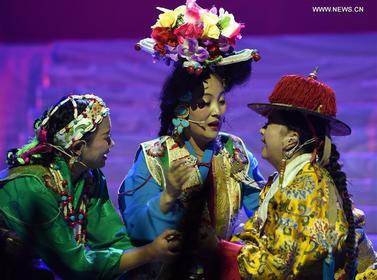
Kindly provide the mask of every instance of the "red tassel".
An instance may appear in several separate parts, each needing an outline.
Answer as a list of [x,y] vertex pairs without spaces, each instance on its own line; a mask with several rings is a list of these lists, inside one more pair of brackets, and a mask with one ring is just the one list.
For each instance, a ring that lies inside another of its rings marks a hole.
[[44,127],[42,127],[39,131],[38,136],[38,138],[37,136],[39,142],[42,143],[46,143],[47,141],[47,129]]
[[35,154],[42,153],[50,153],[52,152],[52,148],[44,143],[40,144],[39,144],[35,147],[31,149],[20,155],[21,158],[25,160],[24,161],[28,163],[30,161],[30,157]]

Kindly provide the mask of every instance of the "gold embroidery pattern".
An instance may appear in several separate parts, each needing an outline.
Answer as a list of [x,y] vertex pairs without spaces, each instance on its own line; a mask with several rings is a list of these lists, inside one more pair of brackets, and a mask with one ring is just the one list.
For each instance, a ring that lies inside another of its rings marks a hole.
[[[244,231],[231,241],[240,241],[246,244],[238,258],[241,275],[246,279],[288,279],[292,277],[303,279],[310,276],[314,280],[317,272],[321,270],[323,260],[327,255],[330,247],[335,252],[342,250],[347,234],[347,223],[343,211],[339,206],[336,210],[334,225],[329,220],[329,210],[332,199],[330,199],[329,188],[336,188],[326,170],[320,168],[316,170],[320,172],[322,180],[318,180],[315,170],[308,164],[299,172],[294,180],[285,188],[278,190],[274,197],[270,200],[267,221],[262,229],[255,227],[258,223],[256,214],[245,224]],[[260,200],[263,200],[270,187],[268,184],[261,192]],[[338,197],[334,196],[335,203],[339,203]]]
[[[214,155],[211,161],[213,181],[216,195],[215,199],[215,207],[214,211],[216,232],[219,237],[228,239],[231,235],[233,231],[235,222],[241,205],[241,193],[240,184],[246,179],[249,166],[248,161],[243,161],[247,157],[244,146],[241,140],[235,136],[225,135],[232,138],[236,155],[233,159],[224,147],[217,155]],[[161,147],[158,151],[164,150],[167,154],[169,166],[176,160],[186,158],[188,164],[192,164],[196,162],[196,158],[192,156],[184,146],[180,146],[172,137],[164,137],[141,144],[144,153],[148,168],[152,176],[160,185],[165,186],[164,174],[160,156],[155,156],[156,147]],[[184,203],[203,186],[203,182],[197,165],[195,171],[183,187],[184,191],[179,199]],[[160,145],[155,143],[160,141]]]

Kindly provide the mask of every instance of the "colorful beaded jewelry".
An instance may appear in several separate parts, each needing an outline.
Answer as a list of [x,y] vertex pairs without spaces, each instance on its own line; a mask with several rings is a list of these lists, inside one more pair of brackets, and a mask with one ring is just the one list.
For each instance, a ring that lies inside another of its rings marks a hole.
[[[60,208],[62,211],[66,222],[73,230],[75,239],[78,244],[85,244],[87,240],[86,239],[87,212],[88,192],[89,186],[92,184],[85,182],[85,188],[83,192],[79,203],[77,209],[74,209],[73,204],[73,197],[67,188],[68,182],[62,177],[61,172],[52,165],[48,168],[52,177],[52,179],[49,175],[45,175],[44,178],[46,185],[60,196]],[[89,178],[86,178],[86,181],[89,181]]]

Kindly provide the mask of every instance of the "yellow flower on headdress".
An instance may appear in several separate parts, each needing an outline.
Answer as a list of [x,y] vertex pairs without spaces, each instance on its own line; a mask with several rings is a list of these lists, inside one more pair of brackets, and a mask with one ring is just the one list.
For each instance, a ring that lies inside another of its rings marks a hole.
[[170,10],[165,8],[157,7],[157,9],[163,12],[163,13],[159,15],[159,19],[157,21],[151,28],[162,27],[173,28],[176,24],[177,19],[180,14],[184,14],[186,9],[186,5],[182,5],[172,10]]
[[215,14],[210,12],[206,12],[200,15],[203,22],[203,36],[215,39],[218,39],[220,35],[220,30],[217,26],[217,23],[219,20],[218,16]]

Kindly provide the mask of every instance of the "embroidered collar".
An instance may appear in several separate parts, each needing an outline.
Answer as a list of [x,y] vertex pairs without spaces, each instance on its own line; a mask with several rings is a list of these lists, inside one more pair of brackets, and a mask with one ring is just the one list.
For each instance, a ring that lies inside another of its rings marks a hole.
[[[294,179],[298,173],[306,164],[310,162],[311,154],[307,153],[301,155],[297,157],[287,164],[284,175],[284,178],[282,186],[283,189],[291,183]],[[267,218],[269,201],[273,198],[279,187],[279,176],[276,174],[272,183],[271,187],[268,191],[262,203],[257,211],[258,218],[260,227],[260,229],[263,228],[265,222]]]
[[[293,181],[293,180],[301,169],[309,162],[311,158],[311,154],[307,153],[305,153],[295,158],[290,162],[287,165],[284,173],[284,177],[283,181],[282,188],[284,188]],[[277,178],[273,181],[273,185],[278,183],[278,175]]]

